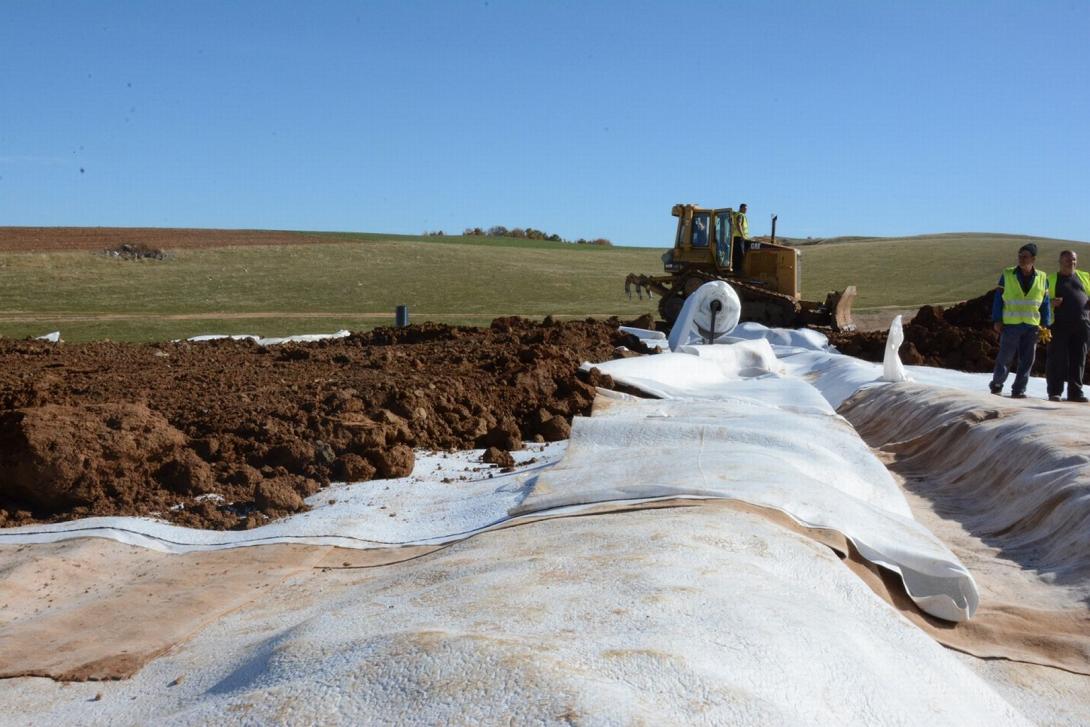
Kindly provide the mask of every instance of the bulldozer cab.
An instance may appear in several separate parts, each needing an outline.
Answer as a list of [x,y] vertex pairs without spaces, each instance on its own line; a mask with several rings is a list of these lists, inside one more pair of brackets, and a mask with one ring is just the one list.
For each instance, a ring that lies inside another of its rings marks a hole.
[[731,255],[733,212],[730,208],[716,209],[705,209],[690,205],[675,205],[672,212],[678,219],[674,250],[674,260],[692,265],[705,265],[715,268],[716,272],[723,273],[732,272]]
[[734,250],[734,210],[730,208],[703,208],[693,204],[676,204],[671,213],[678,218],[677,229],[672,257],[673,273],[683,268],[702,270],[715,276],[743,278],[750,283],[774,292],[786,295],[798,300],[800,296],[798,251],[793,248],[766,242],[744,252]]

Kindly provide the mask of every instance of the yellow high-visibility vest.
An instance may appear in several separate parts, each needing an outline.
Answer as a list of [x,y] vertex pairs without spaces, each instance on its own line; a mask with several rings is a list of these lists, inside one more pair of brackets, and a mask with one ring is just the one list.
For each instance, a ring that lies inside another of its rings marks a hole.
[[748,221],[745,213],[740,212],[736,212],[734,216],[734,226],[733,235],[737,237],[741,237],[745,239],[749,239]]
[[1004,270],[1003,306],[1002,319],[1004,325],[1027,324],[1037,326],[1041,324],[1040,308],[1043,302],[1045,294],[1048,289],[1048,279],[1044,271],[1035,271],[1035,277],[1028,293],[1024,293],[1016,275],[1016,267],[1011,267]]
[[[1090,294],[1090,273],[1078,270],[1075,270],[1074,273],[1082,283],[1083,286],[1087,293]],[[1047,276],[1049,293],[1052,298],[1056,298],[1056,286],[1058,273],[1052,273]]]

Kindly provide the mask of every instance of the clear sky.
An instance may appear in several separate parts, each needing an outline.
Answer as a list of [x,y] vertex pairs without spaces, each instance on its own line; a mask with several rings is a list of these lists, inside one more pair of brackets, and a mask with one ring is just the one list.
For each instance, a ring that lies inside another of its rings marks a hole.
[[779,233],[789,236],[990,231],[1090,240],[1090,1],[1038,1],[645,3],[641,2],[156,2],[7,0],[0,5],[0,225],[172,226],[413,232],[481,225],[532,226],[569,237],[606,237],[619,244],[667,245],[673,233],[670,205],[683,201],[721,207],[749,202],[752,234],[766,234],[770,212],[780,214]]

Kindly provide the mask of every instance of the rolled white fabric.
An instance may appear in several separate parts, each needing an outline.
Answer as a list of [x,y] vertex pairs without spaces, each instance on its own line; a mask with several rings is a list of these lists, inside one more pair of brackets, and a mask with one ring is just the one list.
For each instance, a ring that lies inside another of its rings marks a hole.
[[[727,343],[722,340],[736,327],[740,319],[741,305],[738,295],[725,281],[711,281],[698,288],[686,301],[670,334],[669,341],[670,349],[675,351],[681,346],[698,343]],[[718,303],[718,310],[713,310],[715,303]]]

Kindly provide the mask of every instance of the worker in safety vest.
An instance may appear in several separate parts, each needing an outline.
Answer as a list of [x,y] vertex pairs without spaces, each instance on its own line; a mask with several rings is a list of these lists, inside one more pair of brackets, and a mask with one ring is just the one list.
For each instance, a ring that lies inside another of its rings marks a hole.
[[743,265],[749,233],[747,215],[747,203],[742,203],[734,214],[732,237],[732,270],[736,273],[742,273]]
[[1046,367],[1047,392],[1051,401],[1059,401],[1066,382],[1067,390],[1067,400],[1073,402],[1088,402],[1082,388],[1090,331],[1090,274],[1077,270],[1077,254],[1071,250],[1065,250],[1060,253],[1059,272],[1047,276],[1049,293],[1054,311],[1054,320],[1051,327],[1051,340],[1048,345]]
[[998,396],[1001,392],[1016,354],[1018,357],[1018,367],[1012,389],[1011,398],[1025,398],[1025,392],[1036,351],[1036,345],[1041,327],[1051,325],[1051,310],[1046,273],[1035,269],[1037,246],[1033,243],[1027,243],[1018,250],[1018,265],[1005,269],[999,280],[993,300],[992,318],[995,329],[1001,337],[992,380],[989,385],[990,391]]

